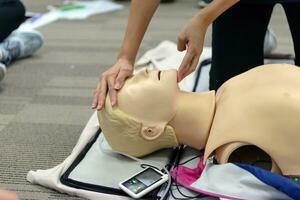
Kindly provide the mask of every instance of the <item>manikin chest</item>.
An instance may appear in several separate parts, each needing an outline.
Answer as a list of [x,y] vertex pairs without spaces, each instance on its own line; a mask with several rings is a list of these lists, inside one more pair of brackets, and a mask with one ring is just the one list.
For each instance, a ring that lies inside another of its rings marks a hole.
[[[227,162],[232,152],[243,146],[249,145],[253,145],[261,150],[270,156],[273,163],[273,170],[281,172],[285,175],[300,175],[300,150],[299,146],[300,142],[300,70],[297,66],[278,64],[261,66],[248,71],[225,82],[217,92],[216,97],[216,112],[208,140],[205,150],[205,159],[215,151],[219,162],[223,163]],[[246,157],[250,152],[240,154]]]

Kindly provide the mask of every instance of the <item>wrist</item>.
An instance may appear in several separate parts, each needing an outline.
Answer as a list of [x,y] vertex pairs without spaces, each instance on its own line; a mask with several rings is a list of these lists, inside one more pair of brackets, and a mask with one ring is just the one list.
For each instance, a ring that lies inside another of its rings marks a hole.
[[129,64],[133,66],[135,61],[135,60],[136,59],[131,56],[125,55],[121,55],[121,54],[117,57],[117,61],[120,62],[126,62],[124,63]]
[[206,12],[202,10],[200,11],[196,14],[196,17],[199,22],[203,27],[203,24],[206,28],[207,27],[213,22],[213,18],[210,14],[209,12]]
[[134,61],[133,60],[128,58],[129,57],[123,56],[118,56],[117,61],[119,63],[121,63],[133,66],[134,65]]

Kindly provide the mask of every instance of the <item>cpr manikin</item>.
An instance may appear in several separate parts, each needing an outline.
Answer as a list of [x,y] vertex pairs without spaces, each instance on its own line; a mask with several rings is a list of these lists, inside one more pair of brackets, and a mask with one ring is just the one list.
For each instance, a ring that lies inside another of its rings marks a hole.
[[184,144],[197,149],[205,149],[205,161],[210,155],[215,155],[219,163],[236,162],[256,163],[269,161],[272,166],[261,166],[288,175],[300,175],[300,150],[299,146],[300,138],[300,69],[296,66],[280,64],[257,67],[229,80],[222,85],[215,95],[214,91],[202,93],[190,93],[181,91],[177,84],[177,74],[175,70],[161,71],[150,71],[144,70],[127,80],[124,86],[118,93],[118,107],[112,108],[108,96],[104,109],[98,113],[100,124],[106,139],[114,150],[135,156],[142,156],[163,148],[173,147]]

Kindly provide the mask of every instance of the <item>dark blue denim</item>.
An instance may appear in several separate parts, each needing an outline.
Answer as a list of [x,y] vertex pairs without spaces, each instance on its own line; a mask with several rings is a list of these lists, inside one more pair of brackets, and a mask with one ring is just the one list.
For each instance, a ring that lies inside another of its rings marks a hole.
[[[213,24],[212,35],[212,62],[210,74],[210,89],[216,90],[226,81],[232,77],[242,73],[254,67],[264,64],[264,54],[263,49],[265,36],[273,9],[275,4],[267,4],[247,3],[242,0],[242,1],[233,6],[216,19]],[[300,2],[298,3],[282,3],[289,25],[294,45],[295,55],[295,65],[300,66]]]

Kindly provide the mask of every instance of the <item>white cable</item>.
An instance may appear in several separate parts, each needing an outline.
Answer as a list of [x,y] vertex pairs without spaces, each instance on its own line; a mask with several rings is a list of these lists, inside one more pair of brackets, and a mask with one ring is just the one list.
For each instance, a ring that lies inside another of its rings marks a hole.
[[167,195],[169,190],[171,186],[171,176],[169,172],[166,168],[165,166],[158,162],[153,161],[151,162],[146,162],[141,159],[119,152],[115,151],[111,149],[105,149],[102,144],[103,144],[104,140],[104,135],[100,136],[100,148],[102,152],[107,154],[113,156],[117,154],[117,155],[119,154],[127,157],[138,162],[142,165],[148,165],[160,168],[163,168],[166,173],[167,173],[168,177],[168,184],[163,194],[161,195],[160,200],[164,200]]

